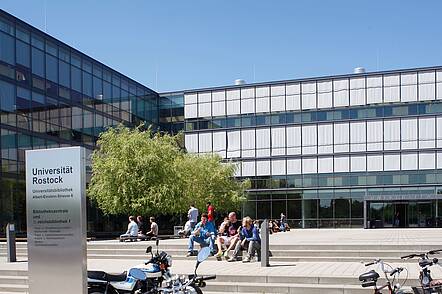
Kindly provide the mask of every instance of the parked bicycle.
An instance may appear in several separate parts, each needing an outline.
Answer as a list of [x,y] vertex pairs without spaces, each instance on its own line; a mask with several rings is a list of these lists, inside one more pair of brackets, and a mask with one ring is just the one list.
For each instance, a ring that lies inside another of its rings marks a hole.
[[418,261],[420,268],[419,279],[420,283],[420,287],[412,287],[415,294],[425,294],[442,293],[442,280],[434,280],[431,276],[431,272],[430,267],[435,265],[442,266],[439,262],[438,258],[430,258],[430,256],[442,252],[442,248],[437,250],[431,250],[427,252],[421,253],[416,253],[408,255],[401,257],[401,259],[410,259],[418,257]]
[[[408,278],[408,269],[401,267],[393,267],[387,263],[384,263],[381,259],[377,259],[372,262],[365,264],[365,266],[378,265],[378,269],[384,274],[386,282],[387,283],[379,287],[377,286],[377,282],[380,276],[375,270],[371,270],[367,272],[360,275],[359,278],[364,288],[369,287],[374,287],[374,294],[381,294],[384,289],[387,289],[389,294],[394,294],[411,293],[401,288],[405,285]],[[400,275],[404,270],[407,275],[403,282],[399,284],[399,279]]]

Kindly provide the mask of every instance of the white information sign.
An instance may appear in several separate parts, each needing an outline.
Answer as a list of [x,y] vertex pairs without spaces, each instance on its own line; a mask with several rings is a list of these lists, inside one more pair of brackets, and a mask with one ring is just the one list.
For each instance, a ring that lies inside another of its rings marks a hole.
[[61,148],[34,150],[26,151],[26,186],[28,255],[29,294],[57,293],[74,294],[87,294],[86,226],[85,175],[85,151],[83,147]]

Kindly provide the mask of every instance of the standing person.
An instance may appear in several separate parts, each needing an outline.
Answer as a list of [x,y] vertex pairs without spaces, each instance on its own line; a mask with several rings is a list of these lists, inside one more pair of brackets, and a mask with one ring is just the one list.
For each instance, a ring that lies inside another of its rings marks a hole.
[[286,230],[286,225],[287,221],[286,217],[283,212],[281,212],[280,219],[280,231],[285,232]]
[[187,257],[191,256],[193,251],[194,245],[194,241],[204,246],[208,246],[213,254],[214,247],[214,241],[216,234],[216,230],[212,222],[208,222],[208,216],[205,212],[201,216],[201,221],[196,225],[194,230],[191,235],[188,242],[188,250]]
[[146,233],[146,238],[147,236],[150,240],[153,237],[157,237],[158,235],[158,226],[156,222],[154,217],[150,217],[150,222],[151,226],[150,227],[150,231]]
[[135,221],[135,217],[133,216],[129,216],[129,221],[128,228],[125,234],[120,235],[120,242],[132,238],[130,237],[135,237],[135,239],[138,235],[138,233],[139,229],[137,224]]
[[191,229],[193,230],[198,221],[199,212],[197,208],[196,208],[194,204],[192,204],[191,203],[190,208],[188,211],[188,219],[190,222]]
[[213,225],[215,225],[215,221],[214,223],[215,217],[215,209],[213,205],[212,205],[210,201],[208,202],[207,203],[207,209],[208,221],[213,223]]

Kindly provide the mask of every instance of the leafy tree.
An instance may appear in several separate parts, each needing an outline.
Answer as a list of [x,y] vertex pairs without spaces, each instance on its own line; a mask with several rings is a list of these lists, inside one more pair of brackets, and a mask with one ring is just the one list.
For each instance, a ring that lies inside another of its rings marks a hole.
[[236,167],[233,163],[223,163],[220,157],[215,155],[201,156],[186,153],[180,146],[182,135],[173,136],[166,134],[153,133],[150,129],[142,131],[142,127],[130,129],[121,125],[101,134],[97,143],[99,147],[92,153],[92,178],[88,188],[88,195],[105,214],[176,214],[186,212],[192,202],[202,208],[208,200],[212,201],[220,212],[238,207],[249,183],[236,181],[233,177]]

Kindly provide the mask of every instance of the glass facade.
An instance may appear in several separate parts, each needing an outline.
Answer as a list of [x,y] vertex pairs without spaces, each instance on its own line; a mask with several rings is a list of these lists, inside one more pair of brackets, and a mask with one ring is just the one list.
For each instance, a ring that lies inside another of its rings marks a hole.
[[[25,214],[25,150],[71,146],[84,146],[90,155],[95,146],[99,134],[108,127],[122,123],[129,126],[135,126],[142,122],[159,128],[159,95],[153,91],[21,21],[5,12],[0,10],[0,142],[1,146],[0,197],[0,233],[8,221],[14,221],[19,232],[26,231]],[[120,225],[115,229],[115,222],[110,222],[89,202],[88,209],[88,230],[94,232],[121,230]]]
[[[392,226],[395,214],[401,215],[401,226],[438,226],[440,186],[442,179],[442,68],[437,68],[420,69],[341,76],[219,88],[185,91],[185,146],[190,153],[216,153],[226,160],[238,162],[237,177],[251,179],[252,184],[247,201],[243,207],[243,213],[257,218],[278,218],[281,212],[285,213],[295,227],[333,227]],[[409,208],[422,213],[408,212]],[[371,208],[382,205],[382,210]],[[429,220],[418,221],[419,217]]]

